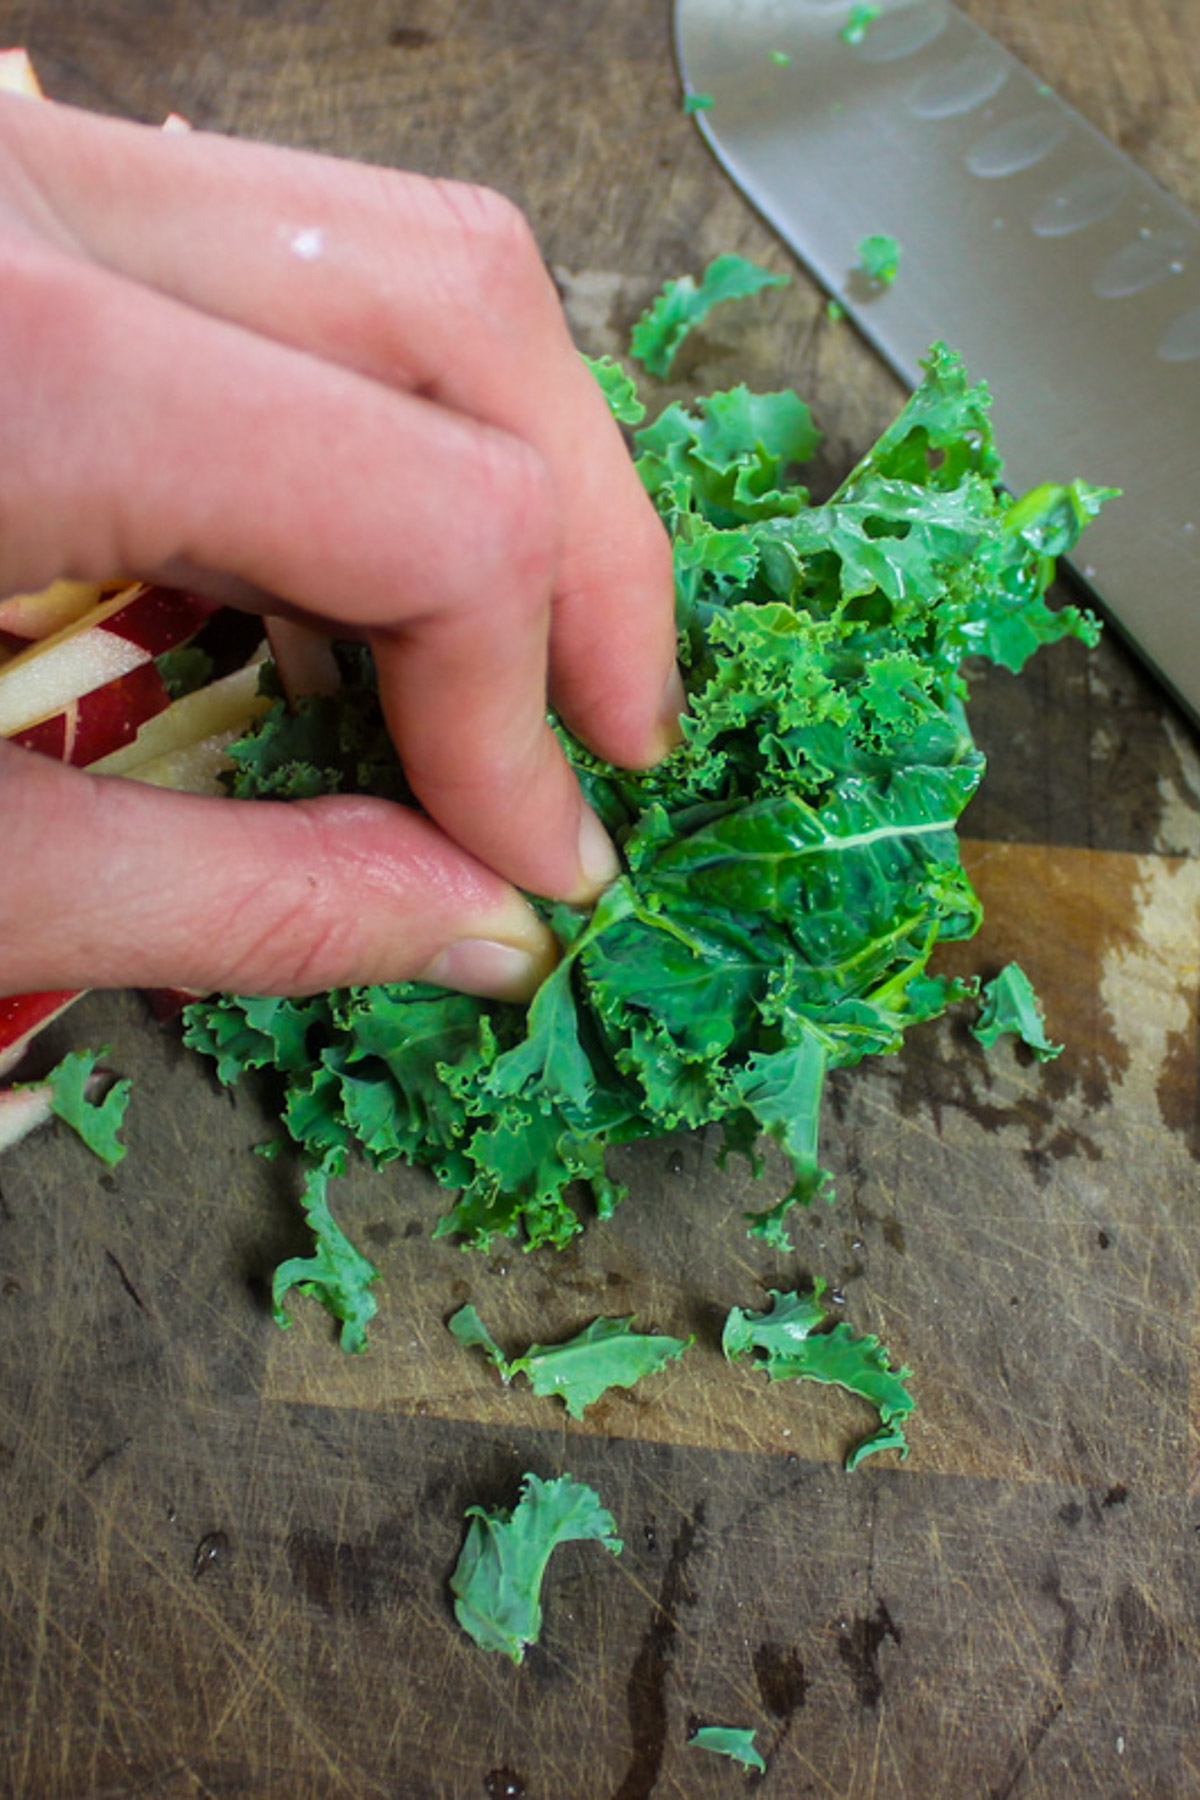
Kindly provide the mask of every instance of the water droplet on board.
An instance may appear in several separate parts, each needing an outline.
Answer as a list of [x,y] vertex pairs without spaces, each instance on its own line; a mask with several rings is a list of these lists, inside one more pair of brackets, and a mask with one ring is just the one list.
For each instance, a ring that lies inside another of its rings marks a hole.
[[887,13],[873,22],[859,45],[855,46],[856,52],[863,61],[877,65],[893,62],[918,52],[936,39],[949,23],[950,11],[942,0],[919,0],[916,4]]
[[966,160],[970,171],[981,178],[990,179],[1005,177],[1031,167],[1043,160],[1062,144],[1070,130],[1069,122],[1055,112],[1042,109],[1009,120],[988,132],[969,149]]
[[1083,230],[1112,213],[1121,202],[1128,190],[1128,177],[1122,169],[1095,169],[1085,171],[1047,193],[1035,208],[1031,221],[1034,234],[1044,237],[1062,237]]
[[973,110],[997,94],[1008,78],[1008,64],[993,54],[979,53],[967,57],[949,66],[933,70],[921,78],[909,97],[908,106],[917,117],[932,120],[960,115]]
[[483,1787],[490,1800],[524,1800],[526,1788],[522,1777],[510,1768],[500,1768],[491,1771],[484,1777]]
[[217,1530],[205,1534],[196,1546],[193,1559],[192,1572],[193,1579],[199,1579],[219,1561],[228,1556],[230,1546],[228,1536],[224,1531]]
[[1172,267],[1187,246],[1183,234],[1175,231],[1158,231],[1140,234],[1106,260],[1092,281],[1093,292],[1100,298],[1124,298],[1139,293],[1165,279],[1174,272]]

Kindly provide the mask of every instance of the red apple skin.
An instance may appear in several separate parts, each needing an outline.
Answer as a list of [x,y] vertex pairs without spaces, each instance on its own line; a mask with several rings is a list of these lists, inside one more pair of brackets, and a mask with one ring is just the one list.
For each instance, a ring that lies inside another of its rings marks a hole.
[[0,997],[0,1079],[16,1067],[34,1036],[81,996],[76,991],[45,991],[36,993]]
[[144,722],[169,706],[170,697],[154,662],[150,661],[72,702],[71,706],[12,736],[10,741],[19,746],[82,768],[131,742]]
[[143,649],[150,659],[185,642],[211,617],[222,609],[221,604],[189,591],[154,585],[135,590],[125,606],[111,615],[99,628],[114,633]]

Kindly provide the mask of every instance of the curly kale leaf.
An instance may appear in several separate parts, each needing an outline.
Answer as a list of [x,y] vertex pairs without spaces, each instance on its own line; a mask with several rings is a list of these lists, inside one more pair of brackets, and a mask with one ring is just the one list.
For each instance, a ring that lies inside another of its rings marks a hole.
[[705,270],[698,284],[688,275],[666,284],[654,303],[635,324],[631,339],[631,352],[653,376],[665,377],[669,372],[677,352],[689,332],[706,317],[715,305],[731,299],[749,296],[767,287],[787,286],[790,277],[765,270],[737,254],[729,253],[716,257]]
[[[108,1052],[106,1047],[96,1051],[84,1050],[69,1052],[41,1083],[21,1083],[16,1086],[30,1089],[44,1087],[48,1089],[50,1110],[72,1128],[91,1151],[109,1166],[114,1166],[127,1154],[127,1147],[118,1136],[124,1120],[132,1085],[128,1078],[106,1082],[97,1073],[97,1066]],[[104,1092],[97,1094],[97,1082]]]
[[292,1287],[317,1300],[340,1322],[341,1345],[346,1351],[357,1352],[365,1349],[367,1326],[379,1304],[370,1289],[379,1272],[350,1242],[333,1216],[326,1197],[329,1174],[340,1172],[338,1160],[332,1157],[325,1166],[308,1170],[302,1209],[317,1241],[313,1256],[287,1259],[274,1272],[272,1294],[275,1321],[285,1327],[291,1323],[283,1302]]
[[[819,1153],[822,1090],[830,1071],[897,1048],[911,1025],[936,1017],[968,990],[930,971],[938,945],[971,936],[982,910],[958,856],[957,824],[985,769],[969,728],[967,666],[978,657],[1018,670],[1031,650],[1065,636],[1094,640],[1091,616],[1046,602],[1054,565],[1106,496],[1081,484],[1045,485],[1016,500],[1002,490],[985,389],[971,386],[957,357],[935,345],[913,398],[831,497],[814,505],[793,472],[818,441],[806,407],[793,395],[752,395],[742,388],[666,412],[635,435],[638,469],[674,540],[680,658],[689,698],[681,745],[654,770],[613,768],[557,726],[585,793],[618,843],[626,866],[589,916],[544,907],[563,957],[529,1007],[480,1000],[413,983],[335,992],[307,1002],[223,998],[191,1008],[188,1039],[215,1056],[223,1080],[248,1067],[273,1072],[284,1088],[284,1123],[313,1165],[358,1146],[373,1164],[404,1157],[458,1193],[439,1229],[481,1244],[500,1234],[558,1246],[580,1228],[583,1197],[604,1217],[622,1196],[605,1167],[609,1147],[681,1127],[718,1125],[725,1149],[757,1158],[757,1141],[772,1138],[792,1166],[791,1188],[751,1222],[753,1231],[782,1244],[788,1207],[832,1190]],[[403,799],[404,778],[384,733],[366,656],[346,650],[342,691],[262,720],[237,751],[239,793],[308,792],[313,768],[346,792],[365,785]],[[626,412],[636,402],[625,379],[609,387]]]
[[979,1019],[972,1028],[973,1035],[989,1049],[1000,1035],[1013,1034],[1027,1046],[1039,1061],[1052,1060],[1061,1054],[1063,1046],[1052,1043],[1047,1036],[1043,1012],[1028,976],[1018,963],[1010,962],[982,991],[982,1007]]
[[549,1482],[527,1473],[517,1505],[509,1512],[469,1508],[467,1537],[450,1581],[458,1623],[482,1648],[502,1652],[521,1664],[527,1647],[539,1639],[542,1624],[541,1585],[552,1551],[563,1542],[596,1540],[615,1555],[623,1549],[612,1515],[603,1508],[595,1491],[566,1474]]
[[448,1320],[448,1329],[463,1345],[480,1348],[493,1363],[506,1385],[519,1374],[525,1374],[536,1396],[559,1395],[571,1416],[577,1419],[611,1387],[629,1388],[681,1356],[693,1340],[678,1340],[664,1334],[634,1332],[632,1318],[598,1318],[569,1340],[557,1345],[534,1344],[520,1356],[506,1358],[473,1306],[467,1303]]
[[853,1470],[869,1455],[892,1448],[908,1455],[903,1423],[916,1405],[904,1382],[910,1370],[892,1367],[889,1354],[872,1334],[857,1334],[846,1320],[832,1325],[823,1303],[824,1283],[818,1281],[810,1294],[771,1291],[771,1308],[757,1314],[734,1307],[725,1322],[722,1343],[726,1360],[751,1359],[773,1380],[796,1378],[837,1385],[867,1400],[879,1413],[880,1428],[857,1445],[846,1458],[846,1469]]

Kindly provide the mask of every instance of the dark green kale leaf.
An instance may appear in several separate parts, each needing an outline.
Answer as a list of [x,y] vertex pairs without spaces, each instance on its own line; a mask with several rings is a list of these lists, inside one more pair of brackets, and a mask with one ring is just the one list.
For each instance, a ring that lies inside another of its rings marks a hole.
[[[560,726],[560,736],[585,792],[620,846],[626,867],[589,915],[546,907],[563,957],[528,1009],[411,983],[335,992],[306,1002],[219,998],[190,1008],[188,1040],[215,1056],[223,1080],[246,1068],[271,1070],[284,1087],[283,1121],[314,1166],[357,1145],[373,1164],[404,1157],[458,1193],[439,1229],[481,1244],[500,1234],[560,1246],[579,1228],[582,1193],[603,1218],[622,1196],[604,1166],[609,1147],[678,1128],[717,1124],[726,1150],[757,1158],[761,1138],[773,1139],[792,1166],[791,1188],[752,1221],[755,1232],[783,1244],[788,1206],[832,1190],[820,1157],[821,1098],[828,1072],[898,1048],[908,1027],[937,1016],[971,989],[929,970],[938,945],[973,935],[982,909],[958,857],[957,822],[985,772],[968,724],[966,666],[982,657],[1017,671],[1031,651],[1066,635],[1094,642],[1096,621],[1076,608],[1046,603],[1054,566],[1106,495],[1084,484],[1044,485],[1015,500],[1002,490],[985,389],[970,386],[958,358],[936,345],[911,401],[829,500],[814,505],[792,472],[818,442],[808,411],[794,395],[724,394],[666,412],[635,436],[639,471],[674,540],[680,657],[689,698],[681,745],[657,768],[637,773],[604,764]],[[406,797],[405,783],[382,724],[366,655],[347,649],[341,692],[268,715],[236,751],[238,793],[308,793],[314,780]],[[609,385],[623,410],[631,404],[625,381]]]
[[538,1640],[542,1625],[541,1584],[550,1555],[560,1543],[594,1539],[615,1555],[623,1549],[613,1517],[602,1506],[594,1490],[566,1475],[547,1481],[527,1473],[515,1509],[490,1513],[478,1506],[469,1508],[467,1537],[450,1581],[458,1623],[482,1648],[504,1652],[519,1665],[528,1646]]

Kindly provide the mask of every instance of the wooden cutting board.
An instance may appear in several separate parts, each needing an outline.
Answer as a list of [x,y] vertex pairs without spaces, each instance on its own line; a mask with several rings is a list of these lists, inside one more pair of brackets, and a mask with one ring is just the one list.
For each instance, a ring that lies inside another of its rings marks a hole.
[[[1034,976],[1064,1055],[1040,1066],[1004,1047],[986,1058],[959,1020],[914,1033],[903,1055],[833,1081],[824,1143],[838,1198],[797,1221],[793,1256],[748,1240],[739,1215],[775,1197],[780,1170],[716,1169],[708,1140],[688,1135],[621,1153],[630,1200],[566,1252],[468,1254],[428,1236],[444,1201],[423,1178],[359,1173],[340,1187],[339,1215],[382,1270],[381,1312],[364,1357],[338,1352],[324,1316],[301,1300],[283,1334],[264,1303],[271,1268],[304,1245],[294,1167],[251,1154],[271,1128],[264,1095],[227,1096],[134,995],[89,998],[63,1020],[46,1052],[99,1042],[134,1083],[127,1160],[107,1174],[64,1132],[49,1129],[0,1162],[0,1792],[6,1799],[485,1800],[714,1800],[746,1788],[738,1769],[686,1746],[695,1723],[754,1725],[768,1764],[763,1795],[848,1800],[1181,1800],[1200,1791],[1200,1420],[1196,1293],[1200,1262],[1200,760],[1195,736],[1113,640],[1047,652],[1022,678],[983,678],[973,716],[994,766],[968,818],[968,854],[988,920],[957,966],[990,974],[1015,955]],[[660,281],[732,248],[796,275],[791,287],[717,316],[681,357],[675,393],[795,382],[826,426],[821,478],[836,476],[896,409],[896,387],[724,181],[678,108],[666,6],[638,0],[213,0],[0,0],[0,38],[28,43],[56,97],[152,120],[175,108],[205,126],[494,182],[530,210],[584,348],[614,350]],[[1195,208],[1200,206],[1200,8],[978,2],[969,9]],[[544,1637],[520,1669],[478,1650],[455,1628],[446,1591],[470,1503],[512,1505],[522,1474],[567,1471],[597,1487],[626,1540],[621,1558],[573,1545],[551,1563]],[[815,1274],[913,1370],[912,1455],[842,1473],[841,1455],[871,1421],[837,1391],[768,1386],[718,1354],[723,1313]],[[684,1362],[571,1423],[558,1405],[507,1389],[447,1336],[445,1317],[469,1298],[507,1347],[567,1334],[603,1313],[696,1339]]]

